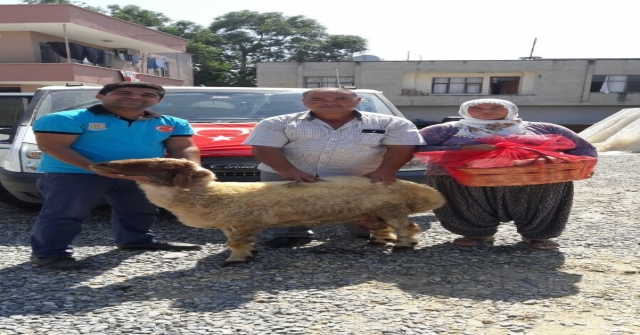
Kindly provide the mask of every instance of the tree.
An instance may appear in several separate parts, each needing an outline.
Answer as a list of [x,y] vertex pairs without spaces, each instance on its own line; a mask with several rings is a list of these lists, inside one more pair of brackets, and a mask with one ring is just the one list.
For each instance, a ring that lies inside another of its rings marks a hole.
[[107,6],[109,13],[107,14],[119,19],[137,24],[145,27],[158,29],[171,21],[171,19],[161,13],[142,9],[138,6],[134,5],[128,5],[124,7],[120,7],[119,5],[109,5]]
[[232,68],[230,64],[224,61],[220,61],[222,53],[221,50],[202,43],[195,43],[189,42],[187,46],[187,52],[191,54],[193,62],[194,85],[215,86],[230,86],[229,83],[234,79],[230,76]]
[[367,50],[367,40],[361,37],[350,35],[328,35],[325,40],[313,41],[309,41],[303,44],[296,46],[291,52],[290,61],[302,62],[309,61],[348,61],[352,60],[353,54]]
[[[226,61],[232,65],[234,80],[231,84],[235,86],[255,86],[255,63],[270,61],[297,61],[350,60],[352,54],[366,50],[366,40],[358,36],[338,35],[330,35],[326,33],[326,28],[316,21],[302,16],[285,17],[282,13],[274,12],[261,13],[245,10],[236,12],[231,12],[216,18],[209,27],[210,31],[221,38],[220,43],[213,44],[222,50]],[[331,50],[336,47],[340,49]]]
[[191,54],[194,68],[194,85],[217,86],[229,86],[231,68],[230,64],[225,62],[221,50],[212,46],[221,42],[219,37],[215,36],[207,29],[191,21],[178,21],[166,26],[162,27],[157,30],[187,39],[188,40],[186,52]]

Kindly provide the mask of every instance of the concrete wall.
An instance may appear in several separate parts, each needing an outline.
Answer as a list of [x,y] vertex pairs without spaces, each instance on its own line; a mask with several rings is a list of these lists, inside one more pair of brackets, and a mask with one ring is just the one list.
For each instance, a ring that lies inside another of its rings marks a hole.
[[281,87],[290,88],[303,87],[298,85],[298,77],[303,80],[302,75],[299,76],[297,71],[298,67],[298,63],[290,62],[284,62],[280,63],[258,63],[257,68],[257,87]]
[[12,30],[7,32],[0,32],[0,63],[32,63],[39,62],[39,52],[34,54],[32,34],[30,32],[22,31],[13,32]]
[[[620,106],[576,106],[568,105],[562,106],[558,105],[554,106],[549,105],[545,106],[519,105],[519,116],[523,119],[527,121],[548,122],[562,124],[590,124],[595,123],[621,110]],[[458,116],[459,106],[414,106],[410,107],[399,107],[400,111],[409,119],[413,121],[440,122],[444,118],[448,116]]]

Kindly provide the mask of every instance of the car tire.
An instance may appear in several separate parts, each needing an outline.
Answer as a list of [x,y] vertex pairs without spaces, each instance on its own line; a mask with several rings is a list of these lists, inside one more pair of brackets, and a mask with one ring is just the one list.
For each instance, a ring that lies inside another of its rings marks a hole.
[[26,202],[19,199],[14,196],[9,192],[0,184],[0,203],[11,207],[23,209],[34,210],[38,210],[41,208],[41,204],[37,203]]

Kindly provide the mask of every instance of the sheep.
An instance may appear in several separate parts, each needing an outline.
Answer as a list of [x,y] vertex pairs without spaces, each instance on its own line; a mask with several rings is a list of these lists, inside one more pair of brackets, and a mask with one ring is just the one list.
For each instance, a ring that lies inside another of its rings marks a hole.
[[369,243],[377,244],[395,243],[394,250],[411,249],[418,243],[417,234],[421,232],[420,228],[408,219],[408,214],[421,213],[444,205],[444,198],[439,192],[428,186],[402,180],[387,184],[371,182],[368,178],[355,176],[329,177],[315,183],[300,183],[291,181],[273,182],[217,182],[214,174],[195,163],[184,159],[161,158],[117,160],[90,165],[92,171],[133,176],[146,176],[145,180],[137,180],[138,184],[152,203],[171,212],[185,225],[200,228],[221,229],[226,236],[231,255],[225,260],[224,265],[249,262],[257,252],[254,246],[255,235],[267,228],[279,226],[315,226],[319,224],[377,220],[382,221],[388,227],[372,232]]

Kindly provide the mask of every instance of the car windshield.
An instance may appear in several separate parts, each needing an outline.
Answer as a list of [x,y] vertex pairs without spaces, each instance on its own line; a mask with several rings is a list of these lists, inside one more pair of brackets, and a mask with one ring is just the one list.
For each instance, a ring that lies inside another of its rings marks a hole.
[[[202,90],[189,92],[184,90],[174,92],[168,91],[164,99],[158,104],[149,109],[165,115],[169,115],[187,119],[190,123],[255,122],[268,117],[307,110],[301,101],[301,91],[268,92],[252,91],[254,92],[225,90],[218,91],[212,90],[208,91]],[[66,110],[83,109],[99,103],[95,96],[97,91],[89,90],[62,90],[58,91],[52,91],[43,98],[36,113],[37,117],[46,114]],[[394,115],[391,111],[376,94],[367,92],[359,92],[358,96],[362,99],[356,109],[363,111]]]

